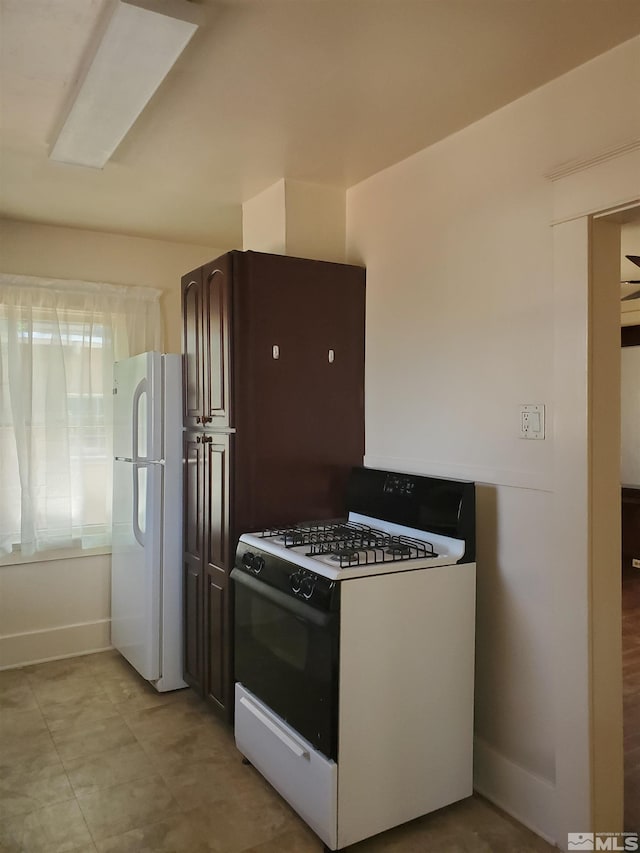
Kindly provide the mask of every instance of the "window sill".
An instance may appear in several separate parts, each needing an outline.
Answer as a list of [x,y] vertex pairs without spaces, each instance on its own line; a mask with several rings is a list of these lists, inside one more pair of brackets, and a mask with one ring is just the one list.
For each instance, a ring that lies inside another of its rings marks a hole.
[[23,555],[19,553],[13,553],[0,558],[0,567],[41,562],[47,562],[104,555],[111,555],[111,546],[102,546],[98,547],[83,549],[77,548],[57,549],[48,551],[40,551],[32,555]]

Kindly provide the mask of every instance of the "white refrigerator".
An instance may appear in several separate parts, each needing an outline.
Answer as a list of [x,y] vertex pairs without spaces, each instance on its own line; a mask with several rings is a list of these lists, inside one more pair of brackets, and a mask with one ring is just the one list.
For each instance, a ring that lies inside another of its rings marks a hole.
[[187,687],[183,680],[182,577],[182,487],[181,356],[148,352],[114,364],[113,406],[114,432],[112,571],[112,643],[140,674],[160,692]]

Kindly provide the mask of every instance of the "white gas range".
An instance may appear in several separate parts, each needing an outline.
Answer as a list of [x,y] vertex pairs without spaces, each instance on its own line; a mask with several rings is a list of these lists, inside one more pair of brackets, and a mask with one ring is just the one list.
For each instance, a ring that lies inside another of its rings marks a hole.
[[238,748],[298,812],[332,851],[470,795],[472,781],[473,691],[475,619],[475,484],[360,468],[352,472],[347,501],[349,517],[240,536],[234,572],[236,611],[235,656],[236,694],[235,734]]

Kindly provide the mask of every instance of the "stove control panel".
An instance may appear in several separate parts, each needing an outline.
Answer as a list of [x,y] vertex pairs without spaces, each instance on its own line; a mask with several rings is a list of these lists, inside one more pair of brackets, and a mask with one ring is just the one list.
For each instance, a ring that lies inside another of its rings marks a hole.
[[307,600],[311,599],[314,593],[318,579],[317,575],[304,569],[299,569],[290,575],[289,579],[291,590],[296,594]]
[[263,557],[250,551],[246,551],[242,557],[242,565],[252,573],[257,575],[261,572],[265,565],[265,561]]
[[337,610],[339,595],[339,584],[310,570],[299,566],[293,561],[244,543],[240,541],[236,554],[235,569],[252,576],[256,581],[277,590],[286,595],[300,599],[315,609],[327,612]]

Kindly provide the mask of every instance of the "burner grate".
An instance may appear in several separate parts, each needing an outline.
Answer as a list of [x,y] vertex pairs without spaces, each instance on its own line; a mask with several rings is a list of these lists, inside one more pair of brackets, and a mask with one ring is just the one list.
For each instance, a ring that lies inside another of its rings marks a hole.
[[261,538],[274,538],[281,539],[284,546],[290,548],[306,545],[317,545],[341,543],[347,548],[355,548],[374,547],[387,538],[386,534],[382,533],[367,525],[342,519],[305,522],[298,524],[293,527],[275,528],[264,531],[258,534]]
[[363,542],[355,539],[336,542],[316,543],[312,544],[308,555],[315,557],[326,557],[343,567],[390,562],[438,556],[430,542],[405,536],[394,536],[378,532],[376,539],[371,542]]

